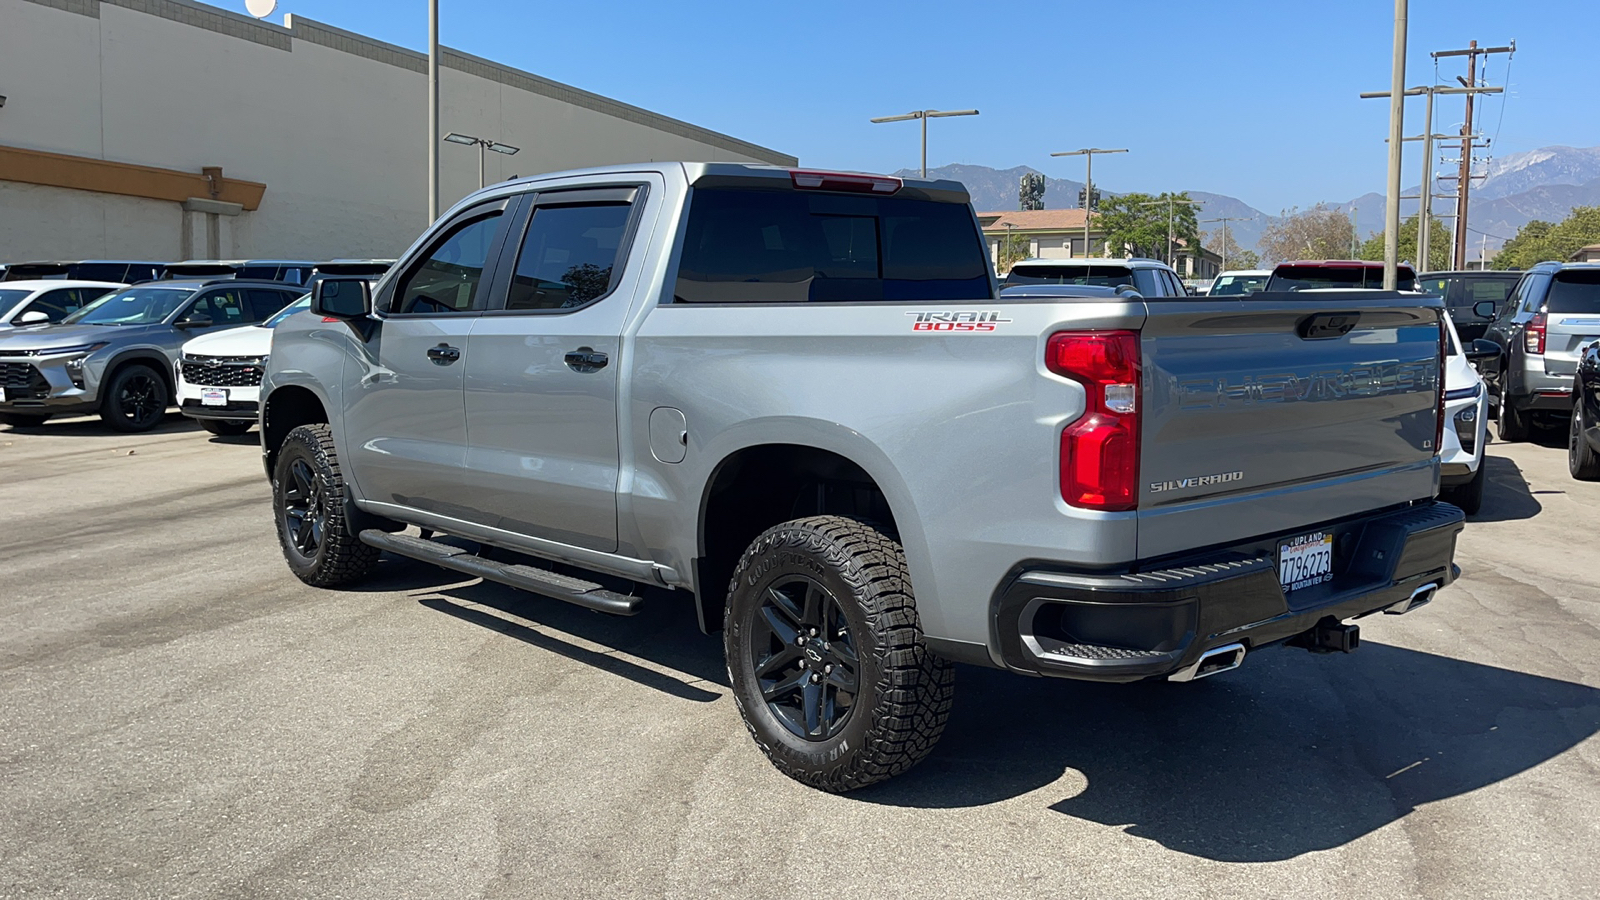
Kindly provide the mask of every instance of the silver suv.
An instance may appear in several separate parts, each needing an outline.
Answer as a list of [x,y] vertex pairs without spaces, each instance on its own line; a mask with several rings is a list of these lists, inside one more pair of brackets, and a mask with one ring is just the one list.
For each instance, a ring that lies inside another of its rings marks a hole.
[[1600,337],[1600,264],[1545,262],[1528,269],[1497,313],[1484,308],[1479,315],[1495,314],[1484,336],[1502,347],[1500,358],[1487,361],[1482,369],[1498,414],[1497,429],[1501,441],[1526,440],[1530,424],[1536,417],[1563,417],[1571,411],[1573,382],[1583,344]]
[[293,301],[301,289],[281,283],[226,279],[149,282],[109,293],[55,324],[11,328],[0,341],[0,423],[16,426],[38,426],[53,415],[97,413],[114,429],[131,432],[152,429],[161,422],[173,397],[174,367],[182,344],[197,334],[261,321]]

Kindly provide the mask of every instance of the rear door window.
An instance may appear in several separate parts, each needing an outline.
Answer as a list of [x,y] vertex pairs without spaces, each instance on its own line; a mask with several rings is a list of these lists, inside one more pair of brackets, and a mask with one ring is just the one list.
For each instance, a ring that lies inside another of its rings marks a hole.
[[248,324],[256,320],[245,304],[242,295],[243,291],[235,289],[228,289],[208,293],[196,301],[191,309],[190,314],[209,316],[214,326],[223,326]]
[[292,293],[268,289],[249,289],[244,292],[255,321],[263,321],[270,317],[294,300],[296,295]]
[[507,310],[570,310],[582,307],[608,294],[620,276],[620,253],[632,208],[631,203],[597,203],[573,205],[540,205],[535,208],[521,246],[505,304]]
[[821,193],[700,188],[692,196],[675,289],[675,302],[764,302],[950,300],[991,298],[992,292],[986,251],[968,205],[907,198]]

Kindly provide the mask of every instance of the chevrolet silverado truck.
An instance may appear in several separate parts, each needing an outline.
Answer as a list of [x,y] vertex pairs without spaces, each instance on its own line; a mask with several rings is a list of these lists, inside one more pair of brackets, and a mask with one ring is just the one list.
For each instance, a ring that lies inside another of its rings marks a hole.
[[1043,676],[1118,682],[1192,680],[1228,670],[1273,644],[1326,652],[1355,650],[1358,617],[1418,609],[1457,576],[1451,559],[1464,514],[1440,501],[1441,301],[1375,291],[1163,299],[1036,289],[1001,300],[968,195],[959,183],[730,164],[654,163],[517,179],[472,194],[438,220],[378,283],[328,278],[275,332],[261,389],[264,459],[282,551],[293,573],[311,586],[351,584],[372,573],[384,551],[608,613],[630,615],[647,602],[692,602],[705,633],[721,632],[732,696],[756,744],[783,773],[822,790],[847,791],[899,774],[930,753],[952,708],[953,661]]

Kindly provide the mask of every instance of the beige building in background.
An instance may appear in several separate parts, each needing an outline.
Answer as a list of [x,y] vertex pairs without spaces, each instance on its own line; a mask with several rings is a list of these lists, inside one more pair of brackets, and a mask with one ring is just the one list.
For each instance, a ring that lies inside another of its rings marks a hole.
[[[186,0],[0,0],[0,260],[124,258],[135,259],[392,257],[404,250],[427,225],[426,55],[291,15],[280,26]],[[676,159],[797,165],[794,157],[447,48],[441,56],[441,135],[455,131],[521,147],[518,155],[487,154],[487,180],[595,165]],[[441,210],[478,187],[478,149],[441,142]]]

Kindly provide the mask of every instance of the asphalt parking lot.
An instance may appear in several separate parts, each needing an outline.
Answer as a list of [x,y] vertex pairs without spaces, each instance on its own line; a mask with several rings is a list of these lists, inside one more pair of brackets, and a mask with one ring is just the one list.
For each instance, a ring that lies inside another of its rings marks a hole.
[[345,593],[308,589],[288,574],[275,541],[255,438],[214,438],[177,417],[152,435],[117,436],[93,419],[54,420],[38,430],[0,432],[0,897],[1287,897],[1600,897],[1600,559],[1594,541],[1600,486],[1570,480],[1560,442],[1489,446],[1489,493],[1458,545],[1463,579],[1416,614],[1362,620],[1363,648],[1347,658],[1276,649],[1223,676],[1189,685],[1105,686],[1035,680],[961,667],[956,711],[934,756],[895,782],[843,797],[812,792],[776,773],[750,743],[729,696],[717,641],[698,634],[688,604],[657,603],[634,619],[613,619],[403,560],[386,560],[375,582]]

